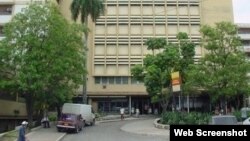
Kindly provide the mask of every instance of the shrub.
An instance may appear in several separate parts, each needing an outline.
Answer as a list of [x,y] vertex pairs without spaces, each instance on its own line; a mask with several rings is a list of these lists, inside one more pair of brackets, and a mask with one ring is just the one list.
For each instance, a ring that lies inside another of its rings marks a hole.
[[241,121],[242,120],[241,117],[241,111],[237,110],[232,113],[237,119],[237,121]]
[[193,124],[191,125],[195,124],[199,125],[204,124],[208,124],[209,120],[211,116],[211,114],[209,113],[189,112],[191,113],[181,112],[167,112],[163,114],[162,113],[162,118],[161,123],[164,124]]
[[56,121],[57,120],[57,116],[53,114],[49,115],[48,119],[49,117],[49,121]]

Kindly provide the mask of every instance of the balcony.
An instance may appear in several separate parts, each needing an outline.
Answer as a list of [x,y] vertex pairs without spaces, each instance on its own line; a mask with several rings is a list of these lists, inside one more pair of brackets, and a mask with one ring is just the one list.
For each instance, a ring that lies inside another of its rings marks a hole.
[[12,15],[0,15],[0,20],[1,18],[0,23],[0,24],[4,24],[10,22],[12,17]]
[[239,34],[240,38],[243,40],[250,40],[250,33],[248,34]]
[[244,47],[244,52],[249,53],[250,53],[250,44],[249,46],[244,46],[243,49]]

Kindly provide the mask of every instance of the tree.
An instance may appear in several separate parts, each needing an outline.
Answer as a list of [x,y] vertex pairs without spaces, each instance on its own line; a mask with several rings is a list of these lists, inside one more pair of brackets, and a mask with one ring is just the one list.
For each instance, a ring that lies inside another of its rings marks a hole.
[[[103,13],[104,8],[103,1],[99,0],[73,0],[70,7],[73,21],[74,20],[75,22],[79,17],[80,15],[81,23],[85,24],[84,27],[85,27],[84,38],[84,47],[87,53],[88,47],[87,48],[88,43],[88,34],[89,30],[85,28],[87,27],[88,29],[88,17],[90,16],[92,20],[92,22],[95,22],[98,17]],[[83,103],[87,103],[87,90],[86,86],[87,80],[86,76],[84,76],[83,87]],[[87,67],[87,59],[85,59],[85,67]],[[84,54],[84,56],[87,56],[87,54]]]
[[247,60],[245,55],[242,51],[240,38],[236,35],[238,30],[236,26],[229,22],[219,22],[221,23],[216,23],[215,27],[205,25],[201,28],[202,38],[202,46],[205,48],[206,52],[205,56],[201,58],[199,65],[196,66],[196,71],[193,71],[192,75],[195,75],[196,83],[206,91],[209,93],[212,102],[218,103],[219,102],[226,112],[227,101],[233,100],[233,101],[241,95],[245,95],[249,93],[249,88],[247,75],[250,66]]
[[[158,102],[162,105],[163,111],[166,111],[168,105],[171,97],[172,97],[172,93],[171,74],[174,71],[180,71],[183,76],[185,75],[188,66],[193,63],[194,49],[195,45],[189,41],[186,33],[179,33],[177,37],[179,43],[167,43],[164,38],[152,38],[147,40],[146,43],[148,45],[148,49],[152,50],[153,54],[147,54],[143,61],[143,65],[136,65],[131,71],[133,77],[138,80],[143,81],[145,86],[148,93],[151,98],[152,102]],[[163,51],[156,54],[154,52],[157,48]],[[183,78],[183,82],[187,81]]]
[[25,98],[29,122],[32,123],[33,107],[36,101],[47,105],[54,103],[60,104],[65,101],[74,94],[83,80],[81,76],[86,73],[82,60],[84,52],[82,48],[82,29],[79,25],[73,24],[69,24],[62,16],[56,6],[49,4],[32,4],[27,8],[23,9],[22,12],[14,16],[10,23],[5,25],[4,30],[5,37],[1,44],[1,50],[7,50],[6,56],[3,62],[7,66],[11,66],[5,68],[12,68],[10,77],[12,82],[9,84],[15,85],[15,89]]

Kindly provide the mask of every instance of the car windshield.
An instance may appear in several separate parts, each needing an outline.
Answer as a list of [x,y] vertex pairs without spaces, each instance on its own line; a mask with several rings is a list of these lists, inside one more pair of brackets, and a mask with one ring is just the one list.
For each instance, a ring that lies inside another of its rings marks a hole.
[[63,114],[61,118],[63,120],[71,121],[75,119],[76,117],[76,115],[70,114]]

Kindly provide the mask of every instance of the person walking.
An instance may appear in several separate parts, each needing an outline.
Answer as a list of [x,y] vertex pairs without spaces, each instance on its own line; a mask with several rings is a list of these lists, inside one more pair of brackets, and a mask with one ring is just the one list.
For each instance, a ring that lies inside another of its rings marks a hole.
[[124,119],[124,108],[120,108],[121,121],[122,120]]
[[29,141],[26,136],[26,128],[28,124],[28,122],[24,121],[21,123],[21,126],[19,130],[18,136],[18,140],[16,141]]
[[50,128],[50,126],[49,119],[47,114],[46,113],[44,117],[43,117],[42,121],[41,121],[44,126],[44,128]]

